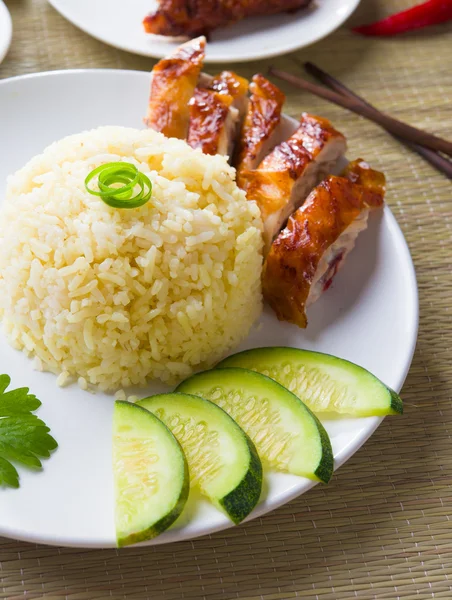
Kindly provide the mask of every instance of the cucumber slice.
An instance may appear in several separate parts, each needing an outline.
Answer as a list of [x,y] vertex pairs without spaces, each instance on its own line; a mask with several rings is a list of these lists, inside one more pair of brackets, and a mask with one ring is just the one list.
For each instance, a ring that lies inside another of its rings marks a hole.
[[222,361],[216,368],[239,367],[259,372],[272,378],[293,392],[315,412],[334,412],[352,415],[358,417],[403,414],[403,404],[399,395],[385,385],[368,371],[353,363],[327,354],[287,347],[268,347],[245,351],[229,357]]
[[261,458],[278,470],[285,471],[328,483],[333,471],[333,458],[331,444],[327,433],[319,421],[303,403],[293,394],[270,378],[249,370],[236,368],[210,370],[193,376],[179,385],[177,391],[196,394],[212,401],[225,410],[238,423],[254,442]]
[[198,486],[201,492],[209,498],[215,505],[224,510],[234,523],[239,523],[253,510],[259,499],[262,486],[262,465],[254,445],[244,432],[229,415],[212,402],[196,396],[178,393],[156,395],[142,400],[136,403],[152,412],[168,426],[181,445],[188,461],[191,486]]
[[115,508],[115,516],[117,543],[119,547],[151,539],[166,529],[178,518],[187,500],[189,489],[188,466],[182,449],[170,430],[150,412],[139,406],[127,402],[117,401],[115,405],[113,423],[113,465],[116,503]]

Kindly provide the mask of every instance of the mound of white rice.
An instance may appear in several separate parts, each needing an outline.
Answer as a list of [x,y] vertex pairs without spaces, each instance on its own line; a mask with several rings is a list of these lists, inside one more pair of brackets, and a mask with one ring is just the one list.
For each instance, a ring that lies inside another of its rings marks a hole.
[[[222,156],[207,156],[188,147],[183,141],[167,138],[151,130],[104,127],[57,141],[9,179],[6,202],[0,217],[0,316],[11,344],[35,357],[36,367],[56,373],[60,384],[76,378],[84,389],[90,383],[104,390],[115,390],[156,378],[168,383],[189,375],[194,368],[208,368],[245,337],[261,310],[261,221],[258,209],[234,183],[234,171]],[[134,163],[153,183],[152,199],[139,209],[114,209],[84,190],[84,178],[100,164],[120,160]]]

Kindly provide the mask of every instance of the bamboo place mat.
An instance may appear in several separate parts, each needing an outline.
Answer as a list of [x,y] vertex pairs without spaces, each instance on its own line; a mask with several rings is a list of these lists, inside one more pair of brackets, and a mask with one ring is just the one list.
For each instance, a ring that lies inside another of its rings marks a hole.
[[[407,238],[416,267],[420,294],[420,334],[414,361],[402,393],[407,406],[404,418],[388,418],[359,452],[339,470],[329,487],[319,485],[298,499],[260,519],[213,536],[152,548],[131,548],[118,551],[56,548],[0,539],[0,597],[11,600],[39,598],[80,600],[113,599],[273,600],[298,597],[324,600],[452,598],[452,448],[451,440],[452,340],[452,263],[451,259],[452,183],[375,126],[343,110],[284,86],[288,99],[288,112],[296,117],[303,109],[329,117],[346,133],[353,156],[362,156],[386,173],[389,184],[387,199]],[[364,22],[412,4],[409,0],[364,0],[349,23],[324,41],[291,55],[317,63],[376,105],[413,124],[452,139],[452,31],[448,25],[392,40],[358,38],[348,31],[349,24]],[[151,69],[155,61],[121,52],[95,41],[64,20],[43,0],[6,0],[14,21],[14,37],[10,53],[0,68],[0,77],[57,69],[89,67]],[[290,55],[270,61],[234,65],[242,76],[265,70],[271,64],[297,72]],[[2,154],[7,142],[0,136]]]

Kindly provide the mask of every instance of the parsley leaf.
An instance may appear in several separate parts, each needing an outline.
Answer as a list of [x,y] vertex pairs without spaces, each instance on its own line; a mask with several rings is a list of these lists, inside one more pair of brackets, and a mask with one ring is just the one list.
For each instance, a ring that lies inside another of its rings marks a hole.
[[12,487],[19,487],[19,476],[15,468],[10,461],[18,462],[29,467],[42,468],[40,457],[48,458],[53,450],[57,448],[57,443],[51,435],[49,435],[50,430],[42,420],[32,413],[42,404],[33,394],[29,394],[29,388],[20,388],[5,392],[11,381],[9,375],[0,375],[0,484]]
[[0,457],[0,482],[1,484],[10,486],[15,488],[19,488],[19,476],[16,469],[11,463],[4,458]]

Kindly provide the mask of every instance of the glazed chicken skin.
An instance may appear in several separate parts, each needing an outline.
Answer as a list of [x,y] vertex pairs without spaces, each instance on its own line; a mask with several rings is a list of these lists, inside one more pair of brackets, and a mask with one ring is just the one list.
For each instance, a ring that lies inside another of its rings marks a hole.
[[199,83],[189,104],[190,108],[190,121],[187,142],[192,148],[200,148],[205,154],[219,154],[232,156],[235,142],[240,129],[247,102],[248,81],[229,71],[224,71],[214,77],[202,73]]
[[220,94],[225,94],[231,96],[233,100],[232,106],[238,110],[240,120],[244,118],[248,104],[248,95],[249,81],[245,78],[242,77],[231,71],[223,71],[212,78],[208,86],[211,90],[215,91]]
[[329,288],[335,275],[354,245],[357,235],[366,228],[369,209],[382,207],[385,190],[385,179],[383,174],[372,170],[363,160],[359,159],[348,165],[341,177],[330,176],[313,190],[302,207],[297,210],[289,219],[287,226],[276,239],[272,245],[264,266],[263,277],[263,290],[264,296],[271,306],[280,320],[289,321],[303,328],[307,326],[306,308],[320,297],[321,293]]
[[200,148],[203,153],[213,155],[217,154],[228,155],[232,152],[234,140],[237,128],[238,116],[238,110],[232,107],[233,98],[229,95],[218,93],[210,89],[197,88],[190,102],[190,119],[187,143],[193,148]]
[[163,59],[154,67],[152,74],[151,89],[147,116],[144,123],[149,127],[164,134],[165,136],[183,139],[187,137],[190,115],[189,102],[195,90],[204,60],[206,39],[202,36],[178,47],[170,57]]
[[260,74],[256,74],[252,77],[252,82],[249,87],[251,94],[240,137],[237,154],[235,160],[235,165],[237,172],[237,182],[239,186],[246,190],[249,172],[257,168],[267,153],[280,141],[281,121],[281,114],[285,96],[281,90]]
[[383,206],[384,200],[386,181],[385,175],[381,172],[372,169],[362,158],[351,162],[346,166],[341,175],[347,178],[350,182],[358,184],[364,188],[366,193],[366,203],[369,207],[374,208]]
[[265,157],[256,170],[248,175],[247,194],[248,200],[255,200],[260,209],[264,225],[264,253],[269,251],[273,238],[277,235],[288,218],[305,200],[310,191],[333,169],[339,159],[346,151],[346,142],[344,136],[334,128],[328,120],[304,113],[301,118],[299,128],[291,137],[274,148],[272,152]]
[[271,15],[283,12],[291,12],[309,5],[312,0],[160,0],[158,9],[143,20],[144,29],[148,33],[169,36],[186,36],[191,37],[203,34],[206,35],[214,29],[232,24],[245,18],[260,15]]

